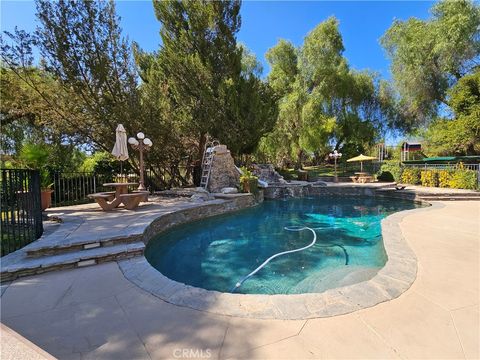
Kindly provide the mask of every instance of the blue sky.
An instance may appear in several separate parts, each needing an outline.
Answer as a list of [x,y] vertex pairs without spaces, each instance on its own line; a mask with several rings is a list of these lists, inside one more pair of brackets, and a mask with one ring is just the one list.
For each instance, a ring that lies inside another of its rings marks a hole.
[[[246,44],[257,56],[264,65],[264,75],[269,71],[264,56],[265,52],[281,38],[292,41],[296,45],[300,45],[305,35],[319,23],[333,14],[340,20],[340,30],[344,39],[345,55],[354,69],[369,69],[380,72],[384,78],[390,78],[389,63],[379,43],[379,39],[395,18],[406,19],[413,16],[424,19],[429,17],[429,9],[434,2],[427,1],[284,1],[244,1],[242,5],[242,27],[237,39]],[[160,26],[154,15],[151,1],[117,1],[117,11],[121,18],[121,23],[124,33],[146,50],[157,50],[160,42],[158,33]],[[34,3],[30,1],[1,1],[1,30],[11,30],[16,26],[31,32],[36,25]]]

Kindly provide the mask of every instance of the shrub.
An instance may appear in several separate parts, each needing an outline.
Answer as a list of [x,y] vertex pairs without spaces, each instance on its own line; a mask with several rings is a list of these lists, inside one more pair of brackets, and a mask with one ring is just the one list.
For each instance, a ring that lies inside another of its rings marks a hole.
[[242,174],[240,177],[240,182],[246,182],[252,180],[258,180],[258,177],[253,174],[247,167],[241,167]]
[[240,179],[240,183],[242,191],[246,193],[251,193],[256,194],[258,191],[258,177],[253,174],[248,168],[244,167],[241,168],[243,174],[241,175]]
[[378,181],[379,180],[386,181],[400,181],[401,177],[402,169],[399,162],[394,160],[390,160],[388,161],[384,161],[377,176]]
[[421,182],[422,186],[431,187],[437,187],[439,183],[438,171],[434,170],[423,170],[425,171],[421,171]]
[[401,182],[404,183],[409,184],[416,185],[421,183],[420,174],[420,168],[408,167],[403,169],[401,176]]
[[395,181],[395,179],[393,175],[390,171],[380,171],[378,175],[377,176],[377,180],[382,181],[386,181],[390,182]]
[[438,171],[438,186],[442,188],[445,188],[450,187],[450,182],[452,178],[453,172],[452,170],[442,170]]
[[449,187],[453,188],[466,189],[477,189],[477,176],[475,171],[471,170],[464,169],[462,167],[454,172],[449,182]]

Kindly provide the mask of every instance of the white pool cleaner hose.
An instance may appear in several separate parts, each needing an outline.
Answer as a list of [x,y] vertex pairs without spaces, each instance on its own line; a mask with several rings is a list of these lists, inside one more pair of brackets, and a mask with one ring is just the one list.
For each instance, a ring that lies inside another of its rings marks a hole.
[[233,293],[237,289],[249,278],[254,275],[266,265],[273,259],[286,254],[298,252],[309,248],[313,246],[316,242],[317,236],[313,228],[307,227],[299,227],[293,226],[291,227],[284,227],[285,230],[290,231],[299,231],[308,230],[312,232],[313,238],[312,242],[308,245],[297,249],[281,252],[273,255],[266,260],[259,266],[253,271],[238,282],[232,290]]

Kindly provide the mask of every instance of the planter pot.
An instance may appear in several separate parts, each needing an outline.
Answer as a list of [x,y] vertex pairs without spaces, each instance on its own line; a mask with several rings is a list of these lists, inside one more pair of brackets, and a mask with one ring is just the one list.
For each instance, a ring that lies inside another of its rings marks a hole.
[[53,190],[41,190],[41,205],[42,211],[43,211],[51,206],[52,198],[52,196]]
[[298,170],[297,172],[298,180],[301,181],[307,181],[309,180],[308,176],[308,172],[304,170]]
[[242,188],[243,192],[247,193],[251,193],[256,194],[258,191],[258,180],[256,179],[251,179],[242,182]]

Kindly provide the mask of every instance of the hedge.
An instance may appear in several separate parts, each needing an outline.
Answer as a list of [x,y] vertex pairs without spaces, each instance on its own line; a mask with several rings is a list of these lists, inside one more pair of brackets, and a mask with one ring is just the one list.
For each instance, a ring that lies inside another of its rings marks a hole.
[[465,169],[461,162],[456,169],[445,169],[437,170],[433,169],[423,170],[419,168],[409,167],[404,168],[401,174],[401,182],[403,183],[416,185],[417,184],[421,184],[422,186],[447,188],[470,189],[474,190],[478,188],[477,172],[474,170]]
[[431,187],[438,187],[439,183],[438,171],[434,170],[423,170],[425,171],[421,171],[421,184],[422,186]]
[[415,185],[421,184],[421,170],[418,168],[412,167],[408,167],[403,169],[401,176],[401,182],[403,183]]
[[460,169],[454,172],[449,182],[449,187],[453,188],[466,189],[477,189],[478,184],[477,183],[477,175],[475,171],[471,170],[464,169]]

